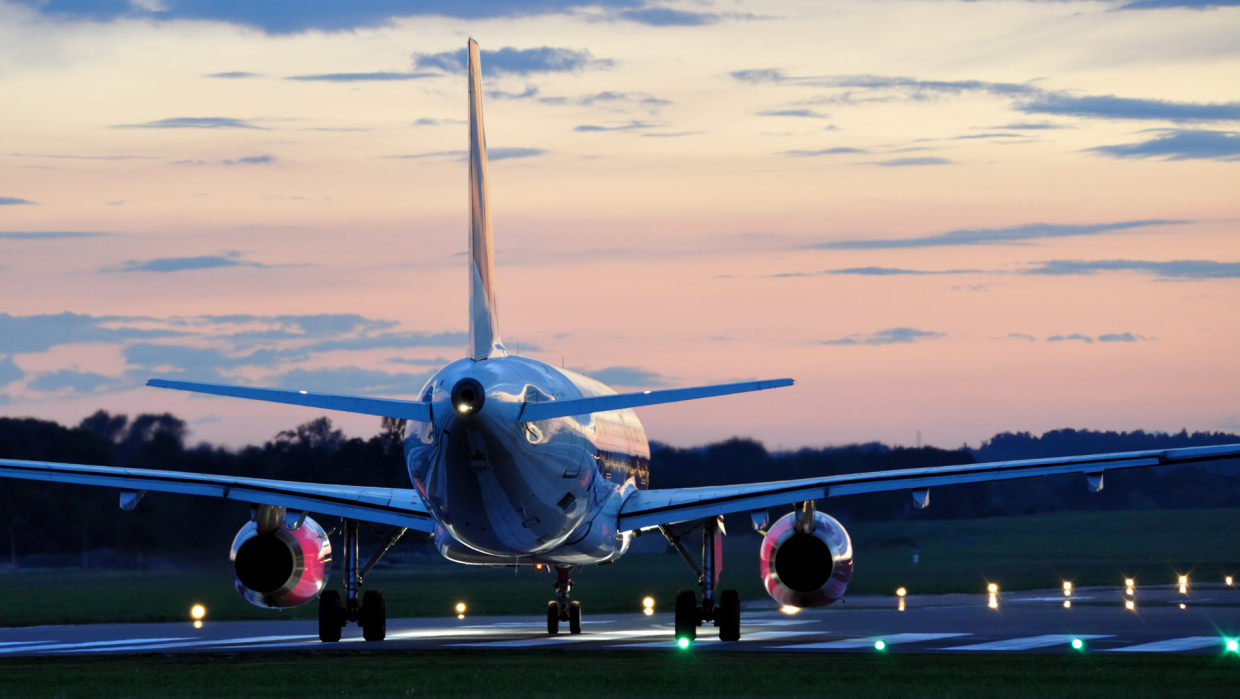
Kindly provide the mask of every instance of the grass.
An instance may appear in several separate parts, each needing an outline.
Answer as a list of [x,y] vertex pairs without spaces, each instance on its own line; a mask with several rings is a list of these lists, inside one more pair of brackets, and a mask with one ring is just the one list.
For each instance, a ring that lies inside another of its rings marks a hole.
[[[857,562],[850,594],[891,594],[900,585],[914,593],[981,592],[988,581],[998,582],[1004,590],[1058,588],[1066,578],[1078,586],[1119,584],[1124,577],[1135,577],[1141,585],[1171,584],[1177,574],[1190,574],[1194,581],[1220,582],[1224,574],[1240,577],[1240,553],[1234,541],[1240,509],[1063,513],[994,519],[859,523],[850,527]],[[204,566],[166,572],[67,570],[0,575],[0,626],[106,622],[181,621],[195,602],[206,605],[211,619],[314,619],[315,605],[277,612],[250,607],[233,590],[224,552],[203,553]],[[544,572],[454,565],[429,561],[424,565],[373,571],[366,586],[386,591],[390,618],[447,616],[458,601],[466,601],[471,615],[539,615],[552,595],[552,576]],[[587,614],[639,611],[642,597],[653,595],[662,609],[670,605],[678,588],[694,588],[697,580],[677,554],[632,554],[611,565],[585,568],[574,573],[574,598],[581,600]],[[743,600],[766,600],[758,574],[757,537],[734,534],[727,539],[722,586],[738,589]],[[912,565],[913,549],[920,550],[920,564]]]
[[1073,654],[968,655],[866,654],[809,655],[748,653],[549,651],[501,652],[437,651],[429,652],[298,653],[227,656],[138,656],[99,658],[12,659],[0,661],[0,697],[214,697],[264,697],[310,699],[321,697],[531,697],[583,695],[595,699],[614,697],[813,697],[922,698],[927,697],[1033,699],[1088,697],[1139,699],[1158,697],[1233,697],[1240,677],[1240,658],[1202,655],[1101,656]]

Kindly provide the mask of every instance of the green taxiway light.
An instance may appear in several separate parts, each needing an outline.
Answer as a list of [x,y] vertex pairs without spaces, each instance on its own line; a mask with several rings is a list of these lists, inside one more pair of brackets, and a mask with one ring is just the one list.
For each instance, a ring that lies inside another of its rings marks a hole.
[[677,644],[681,649],[685,649],[689,648],[690,644],[690,640],[684,637],[677,639]]
[[1084,640],[1077,638],[1072,640],[1071,645],[1073,649],[1078,650],[1082,650],[1084,647]]
[[874,646],[877,651],[881,651],[885,650],[886,646],[885,641],[881,640],[877,640],[874,644]]
[[1227,652],[1240,652],[1240,642],[1235,639],[1228,639],[1225,645]]

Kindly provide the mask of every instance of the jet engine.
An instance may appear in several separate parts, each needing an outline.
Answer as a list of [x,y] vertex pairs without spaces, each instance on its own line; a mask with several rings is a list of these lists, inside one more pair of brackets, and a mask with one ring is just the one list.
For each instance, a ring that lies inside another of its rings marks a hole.
[[331,546],[329,538],[320,525],[308,516],[279,511],[273,514],[263,508],[261,515],[241,528],[232,545],[230,556],[235,587],[245,600],[256,606],[268,608],[288,608],[300,606],[316,598],[326,585],[331,559]]
[[852,574],[853,557],[850,539],[845,529],[836,519],[815,510],[808,513],[797,511],[784,516],[772,526],[763,541],[760,556],[760,567],[764,584],[771,597],[781,604],[796,607],[816,607],[828,605],[842,598]]

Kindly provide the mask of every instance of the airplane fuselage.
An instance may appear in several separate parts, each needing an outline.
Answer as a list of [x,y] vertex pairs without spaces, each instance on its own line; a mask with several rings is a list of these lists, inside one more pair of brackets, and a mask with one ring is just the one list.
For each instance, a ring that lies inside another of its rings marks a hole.
[[419,399],[432,405],[431,422],[409,422],[405,437],[405,454],[410,476],[437,522],[436,545],[445,557],[458,562],[485,564],[525,563],[594,564],[617,559],[628,548],[629,534],[615,531],[616,516],[625,497],[648,486],[649,448],[643,428],[632,410],[619,410],[529,422],[518,422],[525,403],[612,395],[616,392],[591,378],[526,357],[510,356],[481,360],[463,359],[445,366],[428,381]]

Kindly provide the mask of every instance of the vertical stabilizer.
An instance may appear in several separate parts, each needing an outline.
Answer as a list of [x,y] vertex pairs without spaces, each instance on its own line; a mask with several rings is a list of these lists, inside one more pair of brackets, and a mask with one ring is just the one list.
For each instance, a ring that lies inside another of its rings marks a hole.
[[487,155],[482,110],[482,96],[478,44],[471,38],[468,43],[469,102],[469,153],[470,221],[469,255],[470,293],[470,340],[468,355],[471,359],[480,360],[507,355],[499,333],[494,282],[492,227],[489,206]]

